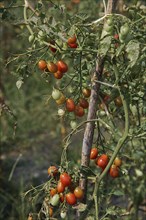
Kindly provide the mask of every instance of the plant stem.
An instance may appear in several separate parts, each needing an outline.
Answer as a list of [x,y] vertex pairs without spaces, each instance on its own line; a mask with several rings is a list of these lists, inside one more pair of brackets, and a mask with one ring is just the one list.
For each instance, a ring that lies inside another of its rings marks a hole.
[[[129,126],[129,121],[128,106],[126,101],[125,98],[121,92],[120,88],[118,85],[117,87],[120,94],[120,96],[122,100],[123,106],[125,117],[125,127],[123,135],[119,140],[116,147],[108,164],[102,173],[99,177],[97,182],[95,184],[93,196],[95,199],[95,195],[98,200],[99,196],[99,187],[101,182],[110,168],[110,167],[113,163],[118,153],[122,147],[124,143],[128,136]],[[115,64],[113,67],[114,68],[116,80],[118,80],[118,70]],[[97,205],[96,210],[96,219],[98,220],[99,218],[98,219],[99,213],[98,202],[94,201],[97,203],[94,205]]]

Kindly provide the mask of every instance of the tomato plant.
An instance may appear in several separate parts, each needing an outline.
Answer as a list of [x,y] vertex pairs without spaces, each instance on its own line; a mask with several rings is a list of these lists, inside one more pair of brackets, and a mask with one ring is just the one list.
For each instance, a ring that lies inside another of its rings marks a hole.
[[[112,195],[117,195],[128,194],[137,209],[130,219],[138,219],[138,209],[141,205],[139,201],[143,199],[144,184],[139,187],[136,193],[135,189],[128,189],[136,182],[134,178],[130,179],[131,173],[135,173],[138,179],[142,179],[145,168],[142,162],[140,169],[137,165],[137,161],[143,161],[144,148],[145,144],[145,109],[146,96],[145,87],[146,83],[145,74],[145,64],[146,54],[144,24],[144,19],[145,8],[137,4],[132,6],[120,7],[117,13],[112,11],[115,1],[102,1],[102,6],[99,11],[97,9],[98,1],[94,1],[93,5],[88,1],[69,1],[62,5],[58,2],[53,1],[34,3],[34,6],[29,6],[27,0],[23,6],[24,23],[29,33],[25,32],[29,41],[29,46],[24,53],[14,56],[12,60],[8,60],[8,64],[12,62],[17,62],[18,67],[13,75],[19,76],[16,85],[18,89],[32,77],[35,70],[35,64],[38,64],[37,71],[42,73],[34,75],[47,86],[46,93],[46,106],[49,105],[48,112],[53,105],[53,121],[60,121],[70,133],[65,137],[63,137],[62,145],[63,145],[60,163],[58,167],[52,166],[48,167],[49,180],[44,185],[41,191],[44,199],[42,207],[47,207],[43,214],[47,219],[50,205],[57,208],[53,208],[54,216],[59,216],[59,213],[68,213],[67,203],[74,206],[79,198],[81,202],[76,207],[79,216],[89,217],[99,219],[109,218],[113,219],[116,215],[120,220],[124,214],[118,210],[117,206],[112,209]],[[78,149],[74,151],[72,139],[75,135],[80,138],[80,131],[84,131],[83,143],[77,142]],[[114,185],[108,174],[114,178],[118,177],[120,171],[120,177]],[[54,125],[57,138],[61,126]],[[88,13],[82,13],[83,7],[87,8]],[[3,105],[3,110],[7,110],[12,115],[11,111]],[[7,6],[0,11],[7,12]],[[74,211],[71,206],[70,210],[73,215]],[[104,198],[104,205],[101,210],[102,202]],[[48,118],[43,117],[42,123]],[[93,144],[99,148],[92,148]],[[71,187],[71,183],[78,187]],[[122,159],[118,158],[117,155],[121,155]],[[130,213],[126,209],[124,213]],[[91,202],[95,205],[89,206]],[[78,159],[81,153],[81,160]],[[18,5],[14,3],[16,9]],[[95,160],[94,165],[91,160]],[[52,61],[47,63],[46,60]],[[5,13],[2,17],[6,17]],[[137,146],[141,146],[139,150]],[[85,213],[87,209],[89,213]]]

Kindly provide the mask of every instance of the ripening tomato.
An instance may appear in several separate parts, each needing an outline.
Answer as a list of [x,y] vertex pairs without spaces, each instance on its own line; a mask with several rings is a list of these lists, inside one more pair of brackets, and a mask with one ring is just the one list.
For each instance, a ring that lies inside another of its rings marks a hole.
[[75,205],[77,201],[75,196],[74,193],[72,193],[70,192],[66,194],[66,202],[71,205]]
[[114,161],[114,165],[117,165],[115,166],[120,167],[122,164],[122,160],[118,157],[116,157]]
[[63,77],[63,73],[58,70],[58,71],[54,73],[54,77],[57,79],[61,79]]
[[48,67],[49,72],[53,73],[57,72],[58,68],[57,65],[52,62],[48,62],[47,65],[47,69]]
[[93,160],[97,158],[98,152],[97,148],[95,147],[91,149],[90,155],[90,159],[91,159]]
[[60,176],[60,180],[65,187],[70,185],[71,183],[71,178],[69,174],[64,172],[64,174],[63,172]]
[[99,109],[104,110],[106,109],[107,105],[103,102],[98,105]]
[[102,154],[97,160],[96,163],[99,167],[103,169],[107,166],[109,159],[107,155],[106,154]]
[[27,219],[28,220],[33,220],[33,215],[31,214],[30,213]]
[[91,90],[87,88],[84,88],[82,91],[82,92],[85,98],[86,96],[86,98],[90,97],[91,93]]
[[113,165],[110,167],[110,171],[109,172],[111,177],[115,178],[119,176],[119,168],[115,165]]
[[52,217],[53,215],[53,208],[51,207],[49,207],[49,217]]
[[69,43],[68,42],[68,46],[71,48],[77,48],[78,46],[78,44],[76,43],[71,43],[73,44]]
[[62,193],[59,194],[60,200],[60,202],[63,203],[64,201],[64,194]]
[[82,108],[87,109],[89,106],[89,104],[87,100],[83,98],[82,98],[79,100],[79,104]]
[[57,193],[57,188],[54,188],[50,189],[50,195],[53,196]]
[[80,188],[79,186],[74,189],[74,194],[77,199],[82,199],[84,194],[83,189],[82,191],[81,186]]
[[76,106],[75,107],[75,111],[74,111],[76,116],[81,117],[85,114],[83,107],[82,107],[78,105]]
[[57,189],[58,193],[61,193],[65,191],[65,187],[61,181],[59,181],[57,185]]
[[67,43],[69,44],[73,44],[76,43],[76,39],[77,40],[75,35],[69,38],[68,39]]
[[68,68],[68,66],[64,61],[60,60],[57,62],[58,70],[63,73],[67,72]]
[[55,166],[50,166],[48,169],[48,174],[51,176],[56,176],[58,172],[58,168]]
[[56,101],[57,104],[60,105],[64,104],[66,100],[66,97],[62,94],[60,98],[57,100]]
[[117,107],[121,107],[123,105],[121,97],[120,96],[118,97],[114,100],[115,104]]
[[75,104],[73,100],[71,99],[67,99],[66,102],[66,108],[68,112],[73,112],[75,109]]
[[47,64],[45,60],[40,60],[38,63],[38,68],[41,70],[45,70],[47,68]]

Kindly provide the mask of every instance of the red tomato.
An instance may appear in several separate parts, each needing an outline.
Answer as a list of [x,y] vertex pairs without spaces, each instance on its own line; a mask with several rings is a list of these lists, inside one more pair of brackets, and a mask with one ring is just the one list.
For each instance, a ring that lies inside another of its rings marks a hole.
[[114,161],[114,165],[117,165],[115,166],[120,167],[122,164],[122,160],[118,157],[116,157]]
[[82,191],[81,186],[80,188],[79,186],[75,188],[74,193],[74,194],[77,199],[82,199],[84,194],[83,189]]
[[103,99],[105,101],[103,102],[108,102],[110,100],[110,96],[109,95],[105,95]]
[[71,183],[71,178],[69,174],[67,173],[62,173],[60,176],[60,180],[65,187],[70,185]]
[[57,189],[56,188],[52,188],[50,191],[50,195],[53,196],[57,193]]
[[71,99],[67,99],[66,102],[66,107],[67,111],[72,112],[75,110],[75,104],[73,100]]
[[77,105],[75,108],[75,115],[79,117],[81,117],[85,114],[84,109],[80,106]]
[[53,166],[50,166],[48,169],[48,174],[51,176],[56,176],[58,172],[58,171],[57,167]]
[[68,65],[63,61],[61,60],[57,62],[58,70],[63,73],[67,72],[68,68]]
[[61,79],[63,77],[63,73],[58,70],[58,71],[54,73],[54,77],[57,79]]
[[91,93],[91,90],[87,88],[84,88],[82,91],[82,92],[85,98],[86,96],[86,98],[90,97]]
[[49,72],[53,73],[57,72],[58,68],[57,65],[52,62],[48,62],[50,63],[47,63],[47,67],[49,71]]
[[77,48],[78,46],[78,44],[76,43],[71,43],[73,44],[69,43],[68,42],[68,46],[71,48]]
[[119,176],[119,168],[115,165],[113,165],[110,167],[110,171],[109,172],[111,177],[115,178]]
[[118,40],[119,39],[119,35],[117,34],[115,34],[114,37],[114,39]]
[[71,205],[75,205],[77,201],[75,196],[74,193],[72,193],[70,192],[66,194],[66,202]]
[[47,64],[45,60],[40,60],[38,63],[38,68],[41,70],[45,70],[47,68]]
[[68,39],[67,43],[69,44],[73,44],[76,43],[76,39],[77,40],[75,35],[69,38]]
[[105,154],[102,155],[97,159],[96,164],[103,169],[107,166],[109,160],[107,155]]
[[90,159],[96,159],[98,154],[98,152],[97,148],[92,148],[91,151],[90,155]]
[[89,104],[87,100],[83,98],[82,98],[79,100],[79,104],[82,108],[87,109],[89,106]]
[[65,187],[61,181],[59,181],[57,185],[57,189],[58,193],[61,193],[65,191]]

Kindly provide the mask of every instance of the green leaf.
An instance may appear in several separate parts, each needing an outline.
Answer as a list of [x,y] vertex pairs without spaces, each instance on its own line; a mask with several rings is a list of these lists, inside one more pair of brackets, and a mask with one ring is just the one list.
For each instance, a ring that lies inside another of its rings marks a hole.
[[125,194],[120,190],[114,190],[116,191],[112,192],[112,195],[121,196]]
[[107,36],[103,38],[100,42],[99,53],[103,55],[107,55],[106,54],[108,51],[110,47],[112,38],[111,36]]
[[136,63],[137,60],[139,56],[140,50],[140,43],[137,41],[133,40],[129,42],[126,46],[126,51],[128,55],[128,59],[130,60],[130,66],[133,67]]

